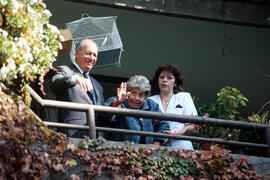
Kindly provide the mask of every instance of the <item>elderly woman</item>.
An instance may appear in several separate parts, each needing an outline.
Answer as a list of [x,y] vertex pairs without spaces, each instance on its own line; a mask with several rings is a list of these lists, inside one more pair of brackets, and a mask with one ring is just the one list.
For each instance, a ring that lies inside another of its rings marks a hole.
[[[118,89],[117,87],[117,97],[112,97],[108,99],[105,103],[105,105],[115,107],[132,109],[148,111],[161,112],[158,104],[151,100],[146,98],[149,96],[151,90],[151,86],[147,78],[141,75],[135,75],[130,78],[126,83],[122,83]],[[153,132],[153,131],[161,133],[165,130],[169,130],[168,122],[164,121],[157,121],[154,128],[152,124],[152,119],[146,118],[140,118],[128,116],[113,116],[111,119],[111,127],[116,128],[132,130],[138,131]],[[142,137],[144,136],[125,134],[112,134],[109,139],[116,141],[131,141],[137,144],[153,144],[158,145],[162,144],[165,139],[156,137],[155,138],[148,136]]]

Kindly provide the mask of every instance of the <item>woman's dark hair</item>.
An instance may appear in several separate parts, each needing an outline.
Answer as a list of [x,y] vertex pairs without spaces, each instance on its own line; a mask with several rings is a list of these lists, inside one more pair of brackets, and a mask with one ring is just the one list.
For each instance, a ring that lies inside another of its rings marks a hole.
[[175,78],[175,82],[176,86],[174,86],[173,93],[183,92],[184,82],[184,78],[181,74],[181,72],[179,68],[177,66],[169,64],[165,64],[158,67],[153,78],[152,82],[153,94],[159,94],[160,92],[159,86],[158,84],[158,80],[161,73],[161,72],[166,71],[168,71],[172,73]]

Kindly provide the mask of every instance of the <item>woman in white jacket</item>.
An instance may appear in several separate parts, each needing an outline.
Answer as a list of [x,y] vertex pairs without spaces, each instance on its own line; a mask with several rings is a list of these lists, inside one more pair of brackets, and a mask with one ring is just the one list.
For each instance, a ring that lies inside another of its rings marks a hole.
[[[160,110],[164,113],[172,113],[182,115],[187,115],[196,116],[197,112],[194,104],[190,94],[186,92],[182,92],[183,90],[183,82],[184,78],[182,77],[181,72],[176,66],[172,65],[160,65],[156,71],[152,82],[153,84],[153,91],[154,95],[148,98],[153,100],[159,104]],[[186,130],[194,128],[195,124],[182,123],[170,121],[170,131],[164,131],[164,133],[178,135],[182,135]],[[191,141],[170,139],[169,142],[169,146],[172,147],[186,149],[193,149]]]

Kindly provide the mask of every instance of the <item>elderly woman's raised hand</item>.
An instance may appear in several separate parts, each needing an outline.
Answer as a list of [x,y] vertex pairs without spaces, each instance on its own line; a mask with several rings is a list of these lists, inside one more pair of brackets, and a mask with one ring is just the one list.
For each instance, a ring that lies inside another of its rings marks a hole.
[[112,106],[115,107],[120,107],[121,103],[125,101],[125,99],[126,101],[128,97],[130,93],[131,92],[127,92],[126,89],[126,83],[123,83],[123,81],[118,89],[117,87],[117,98],[113,101]]

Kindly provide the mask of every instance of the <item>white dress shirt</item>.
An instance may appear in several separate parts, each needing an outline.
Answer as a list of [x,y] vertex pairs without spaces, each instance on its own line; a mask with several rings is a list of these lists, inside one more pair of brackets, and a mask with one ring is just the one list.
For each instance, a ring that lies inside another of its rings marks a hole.
[[[172,113],[182,115],[190,115],[195,116],[197,115],[197,111],[194,104],[190,94],[186,92],[180,92],[178,93],[173,95],[170,100],[167,106],[167,107],[166,111],[163,107],[160,96],[160,94],[149,97],[151,99],[157,103],[159,104],[160,110],[164,113]],[[183,140],[178,140],[170,139],[170,146],[172,147],[186,149],[193,149],[193,147],[191,141]],[[169,121],[170,129],[171,131],[175,132],[180,130],[185,127],[188,123],[181,123],[177,122]]]

